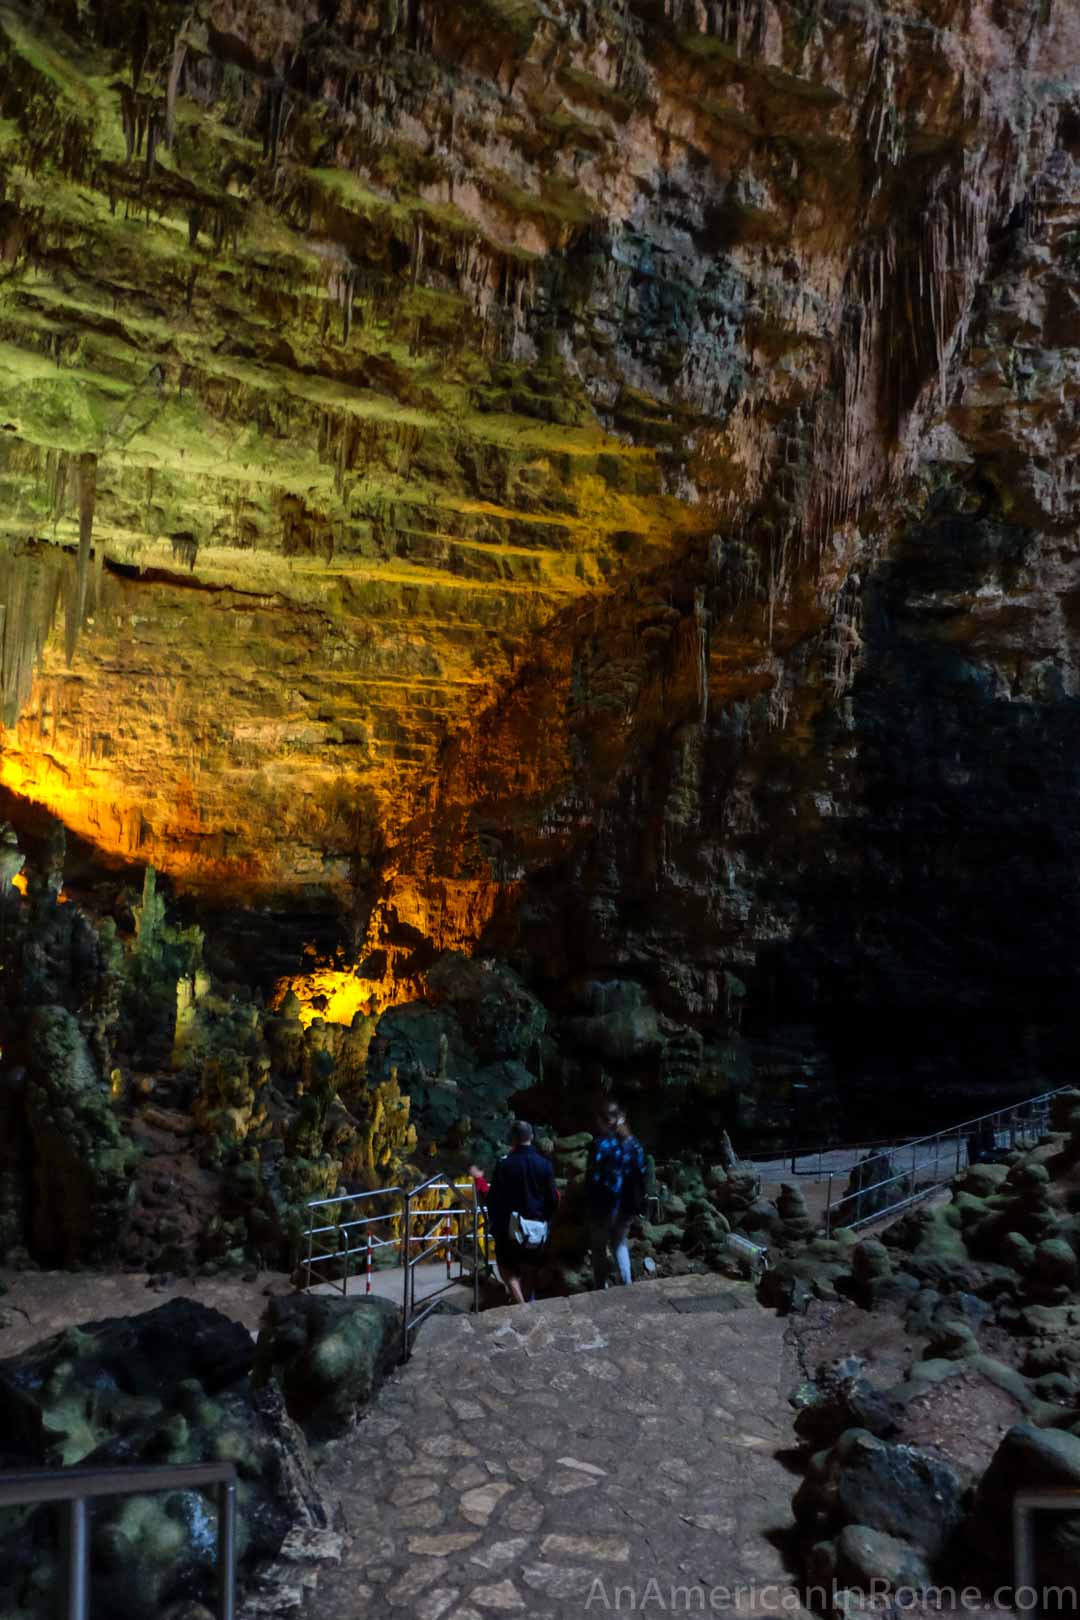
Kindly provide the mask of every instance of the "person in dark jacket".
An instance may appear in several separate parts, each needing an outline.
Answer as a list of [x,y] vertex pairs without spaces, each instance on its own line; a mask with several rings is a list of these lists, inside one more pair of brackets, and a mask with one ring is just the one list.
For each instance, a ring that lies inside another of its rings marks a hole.
[[606,1286],[609,1249],[615,1260],[620,1285],[628,1285],[632,1281],[627,1236],[630,1223],[644,1209],[647,1168],[644,1150],[630,1131],[624,1111],[616,1102],[610,1101],[602,1107],[597,1120],[597,1131],[589,1151],[586,1170],[586,1197],[595,1288]]
[[559,1200],[551,1162],[534,1147],[532,1126],[516,1119],[510,1129],[510,1152],[497,1162],[489,1185],[476,1165],[469,1168],[479,1195],[485,1202],[494,1239],[498,1271],[516,1303],[526,1303],[525,1283],[531,1298],[536,1269],[543,1257],[543,1249],[524,1249],[510,1234],[511,1216],[517,1214],[530,1221],[550,1222]]

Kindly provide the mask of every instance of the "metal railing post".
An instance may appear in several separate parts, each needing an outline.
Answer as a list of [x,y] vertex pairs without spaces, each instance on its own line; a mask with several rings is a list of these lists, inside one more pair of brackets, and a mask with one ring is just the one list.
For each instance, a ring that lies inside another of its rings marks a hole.
[[231,1462],[134,1466],[41,1468],[0,1473],[0,1508],[50,1503],[60,1505],[60,1553],[52,1612],[61,1620],[90,1620],[90,1564],[89,1503],[96,1498],[113,1498],[168,1491],[200,1491],[213,1486],[217,1489],[218,1511],[217,1558],[215,1578],[219,1600],[217,1620],[235,1620],[235,1573],[237,1554],[235,1492],[236,1470]]
[[63,1516],[64,1578],[65,1584],[61,1610],[62,1620],[89,1620],[89,1526],[88,1503],[86,1497],[77,1497],[66,1504]]
[[479,1197],[474,1183],[473,1196],[473,1212],[472,1216],[473,1224],[472,1242],[473,1256],[473,1313],[479,1313],[480,1259],[480,1212]]
[[219,1620],[235,1620],[237,1538],[236,1533],[236,1488],[234,1480],[221,1483],[218,1489],[217,1577]]
[[402,1324],[402,1343],[401,1362],[407,1361],[409,1356],[410,1299],[410,1281],[411,1277],[410,1262],[411,1212],[412,1195],[407,1191],[404,1196],[403,1225],[404,1282],[403,1289]]
[[348,1290],[350,1238],[344,1226],[339,1229],[339,1248],[342,1240],[344,1240],[344,1247],[342,1255],[342,1296],[347,1298]]

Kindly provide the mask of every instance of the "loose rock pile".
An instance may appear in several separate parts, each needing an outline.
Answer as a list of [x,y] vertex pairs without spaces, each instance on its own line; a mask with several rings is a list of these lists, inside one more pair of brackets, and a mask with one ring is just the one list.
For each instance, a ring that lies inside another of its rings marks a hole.
[[[1010,1579],[1013,1494],[1022,1487],[1080,1487],[1080,1091],[1056,1098],[1052,1120],[1055,1133],[1036,1154],[1014,1154],[1012,1164],[972,1166],[955,1179],[950,1201],[912,1209],[877,1239],[817,1238],[781,1260],[762,1288],[763,1296],[787,1308],[805,1308],[810,1296],[895,1312],[909,1335],[926,1346],[905,1380],[891,1388],[874,1388],[864,1363],[851,1356],[819,1367],[815,1379],[795,1393],[797,1431],[809,1450],[807,1473],[795,1499],[808,1582],[868,1591],[872,1580],[914,1589],[941,1582],[996,1584]],[[951,1391],[974,1412],[982,1399],[995,1398],[1023,1420],[1009,1426],[986,1467],[955,1459],[961,1449],[946,1435],[926,1446],[904,1440],[916,1413],[943,1401]],[[1080,1574],[1080,1514],[1044,1516],[1037,1529],[1040,1580],[1075,1585]]]

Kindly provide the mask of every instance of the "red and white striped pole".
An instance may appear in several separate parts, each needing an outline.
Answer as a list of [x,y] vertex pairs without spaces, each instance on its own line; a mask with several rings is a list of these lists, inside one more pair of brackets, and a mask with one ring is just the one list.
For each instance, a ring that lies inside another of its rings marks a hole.
[[369,1296],[372,1292],[372,1271],[373,1251],[372,1236],[369,1230],[367,1237],[366,1262],[366,1277],[365,1292]]

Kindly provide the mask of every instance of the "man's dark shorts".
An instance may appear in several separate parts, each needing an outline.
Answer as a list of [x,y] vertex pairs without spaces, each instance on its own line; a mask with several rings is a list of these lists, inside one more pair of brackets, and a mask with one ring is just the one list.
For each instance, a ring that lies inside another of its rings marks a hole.
[[544,1248],[534,1249],[527,1249],[508,1238],[496,1241],[495,1248],[496,1262],[500,1273],[507,1271],[517,1276],[525,1266],[537,1266],[543,1259],[545,1252]]

